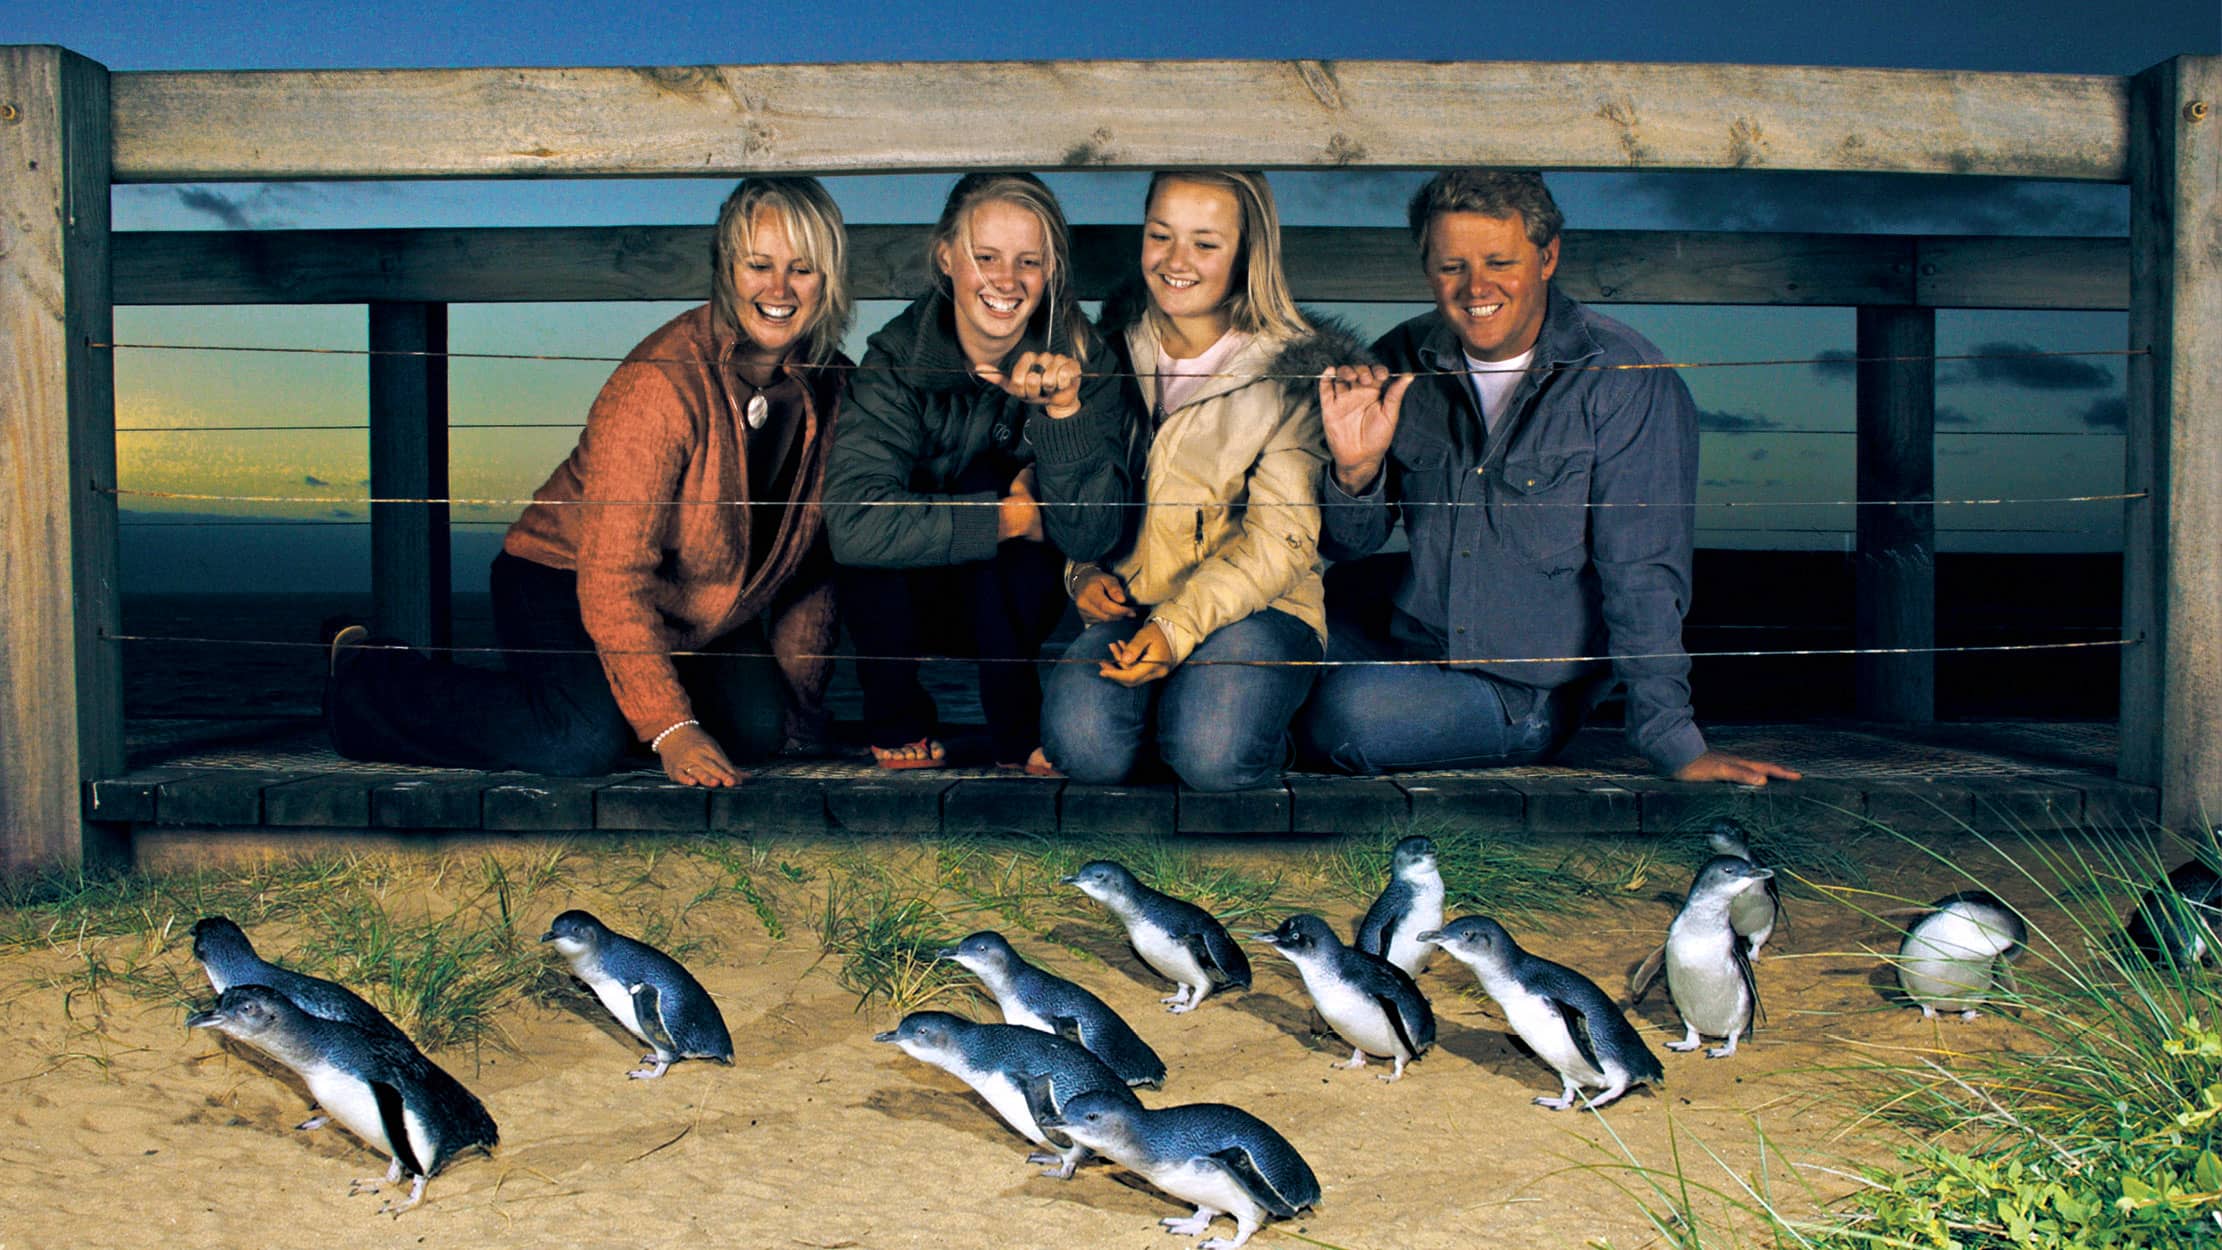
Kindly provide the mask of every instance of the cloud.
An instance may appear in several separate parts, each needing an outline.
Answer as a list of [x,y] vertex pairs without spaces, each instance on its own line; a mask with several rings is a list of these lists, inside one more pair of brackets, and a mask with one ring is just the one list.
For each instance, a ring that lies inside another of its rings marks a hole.
[[331,483],[313,474],[304,474],[303,481],[305,485],[310,487],[323,488],[329,487]]
[[1750,432],[1780,428],[1780,422],[1756,413],[1706,409],[1700,409],[1698,414],[1700,429],[1705,431],[1726,432]]
[[2127,408],[2126,397],[2111,396],[2094,400],[2081,414],[2081,419],[2088,428],[2126,430],[2127,420]]
[[1665,228],[2024,235],[2119,235],[2128,232],[2128,198],[2121,187],[1932,175],[1695,172],[1626,174],[1626,186],[1656,209]]
[[2113,370],[2086,359],[2044,354],[2035,344],[1994,339],[1975,345],[1968,353],[1975,358],[1957,362],[1958,368],[1940,371],[1939,382],[1949,384],[1991,384],[2046,391],[2106,389],[2117,384]]
[[295,217],[287,210],[314,197],[317,189],[296,184],[273,183],[261,185],[243,194],[235,195],[223,189],[200,185],[181,185],[169,189],[181,207],[211,218],[226,229],[245,230],[281,228],[295,224]]
[[1828,381],[1849,382],[1856,380],[1856,353],[1847,349],[1826,349],[1818,353],[1811,366],[1814,372]]
[[1934,423],[1938,426],[1972,426],[1978,423],[1975,417],[1966,410],[1953,405],[1937,404],[1934,411]]

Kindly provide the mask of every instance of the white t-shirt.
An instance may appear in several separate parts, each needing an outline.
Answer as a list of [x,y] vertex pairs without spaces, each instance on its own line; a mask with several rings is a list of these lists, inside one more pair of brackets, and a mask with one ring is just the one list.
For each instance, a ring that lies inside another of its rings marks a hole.
[[1469,378],[1482,412],[1488,437],[1494,439],[1504,416],[1511,396],[1531,362],[1534,351],[1532,346],[1528,351],[1508,360],[1494,362],[1480,360],[1464,352]]

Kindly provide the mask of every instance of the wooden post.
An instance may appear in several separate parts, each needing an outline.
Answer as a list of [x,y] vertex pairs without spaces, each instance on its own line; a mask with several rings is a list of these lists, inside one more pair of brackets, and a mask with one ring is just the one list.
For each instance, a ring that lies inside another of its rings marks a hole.
[[[1935,316],[1933,309],[1901,306],[1858,307],[1856,339],[1857,497],[1862,500],[1930,500],[1934,498]],[[1855,645],[1860,648],[1933,648],[1935,644],[1935,510],[1934,506],[1862,506],[1857,509],[1855,572]],[[1928,723],[1935,718],[1935,654],[1924,649],[1914,654],[1861,656],[1856,661],[1857,709],[1862,718],[1899,723]]]
[[[369,305],[369,405],[371,492],[378,499],[443,499],[448,495],[447,306],[441,303],[376,303]],[[449,506],[445,503],[372,505],[371,514],[375,632],[416,646],[441,647],[450,643],[450,557]]]
[[109,253],[110,97],[106,67],[57,47],[0,46],[0,338],[7,363],[0,370],[0,623],[0,873],[106,866],[118,849],[115,831],[85,820],[85,781],[120,772],[125,759],[118,645],[102,636],[120,631],[112,355],[112,320]]
[[2120,772],[2123,779],[2159,787],[2161,823],[2180,832],[2222,817],[2222,266],[2222,264],[2222,56],[2175,57],[2134,77],[2131,89],[2131,350],[2128,371],[2127,489],[2149,493],[2126,504],[2123,625],[2125,636],[2140,640],[2123,651]]

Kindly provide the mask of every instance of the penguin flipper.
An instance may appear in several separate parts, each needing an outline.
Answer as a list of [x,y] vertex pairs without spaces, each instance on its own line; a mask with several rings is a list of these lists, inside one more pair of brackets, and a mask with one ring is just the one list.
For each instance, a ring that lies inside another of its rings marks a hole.
[[1754,969],[1749,955],[1743,943],[1731,941],[1730,948],[1732,957],[1752,1004],[1753,1019],[1762,1021],[1766,1018],[1757,987]]
[[1060,1150],[1070,1149],[1072,1145],[1070,1138],[1055,1129],[1041,1127],[1044,1121],[1055,1118],[1057,1108],[1054,1096],[1054,1081],[1049,1073],[1035,1073],[1027,1076],[1017,1082],[1030,1116],[1045,1139]]
[[410,1140],[402,1094],[396,1086],[386,1081],[373,1080],[368,1083],[395,1163],[406,1176],[422,1177],[427,1175],[424,1165],[419,1162]]
[[1642,1001],[1663,970],[1667,947],[1662,943],[1645,957],[1630,976],[1629,987],[1632,1003]]
[[636,1018],[648,1043],[656,1049],[659,1058],[667,1061],[680,1058],[680,1052],[661,1013],[661,996],[654,986],[646,982],[640,982],[629,987]]
[[1047,1018],[1053,1034],[1087,1049],[1080,1021],[1076,1017],[1069,1015],[1054,1015]]
[[1162,1087],[1167,1072],[1166,1065],[1150,1046],[1121,1019],[1106,1009],[1107,1018],[1098,1022],[1091,1038],[1074,1038],[1098,1058],[1129,1086],[1142,1085]]
[[1598,1055],[1587,1014],[1573,1004],[1563,999],[1553,997],[1546,1000],[1557,1010],[1571,1039],[1582,1058],[1591,1068],[1600,1073],[1604,1071],[1604,1067]]
[[1225,1169],[1246,1193],[1273,1216],[1284,1219],[1295,1218],[1299,1209],[1273,1185],[1258,1166],[1247,1148],[1236,1144],[1213,1152],[1206,1157]]
[[[1397,998],[1389,995],[1378,994],[1373,997],[1383,1011],[1390,1026],[1409,1055],[1416,1057],[1421,1054],[1432,1041],[1432,1020],[1427,1020],[1425,1029],[1413,1027],[1420,1021],[1408,1020]],[[1424,1043],[1416,1041],[1415,1034],[1423,1031],[1429,1034],[1428,1041]]]
[[[1206,926],[1200,936],[1202,949],[1196,952],[1199,961],[1208,969],[1215,969],[1226,983],[1248,990],[1252,983],[1252,970],[1246,955],[1221,926],[1214,920]],[[1188,942],[1195,943],[1198,935],[1189,935]]]

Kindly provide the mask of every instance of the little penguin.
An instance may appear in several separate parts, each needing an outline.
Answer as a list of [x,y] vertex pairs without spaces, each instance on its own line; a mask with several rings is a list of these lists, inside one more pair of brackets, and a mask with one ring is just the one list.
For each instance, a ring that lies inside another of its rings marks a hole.
[[[1747,940],[1749,957],[1755,960],[1784,916],[1778,880],[1770,876],[1765,882],[1763,891],[1746,891],[1735,896],[1730,905],[1730,923],[1736,933]],[[1707,842],[1716,854],[1741,858],[1757,866],[1761,866],[1750,850],[1750,839],[1743,827],[1733,819],[1723,818],[1712,823]]]
[[336,982],[289,971],[259,957],[246,934],[236,923],[223,916],[210,916],[197,921],[192,930],[192,951],[218,995],[235,985],[260,985],[276,990],[310,1016],[349,1024],[368,1032],[407,1042],[402,1032],[371,1004]]
[[1070,1098],[1053,1123],[1078,1144],[1132,1169],[1166,1194],[1197,1206],[1191,1217],[1166,1217],[1159,1222],[1170,1232],[1187,1236],[1203,1235],[1216,1215],[1228,1214],[1237,1222],[1237,1234],[1232,1240],[1213,1238],[1199,1243],[1199,1250],[1232,1250],[1245,1244],[1268,1218],[1290,1219],[1320,1202],[1320,1186],[1309,1165],[1283,1135],[1254,1116],[1230,1105],[1203,1103],[1148,1110],[1130,1097],[1124,1101],[1100,1092]]
[[2011,991],[2011,960],[2027,942],[2027,929],[2021,917],[2007,904],[1985,891],[1964,891],[1938,899],[1928,914],[1911,925],[1901,943],[1896,962],[1899,983],[1910,1000],[1920,1006],[1925,1019],[1934,1019],[1939,1009],[1957,1010],[1963,1020],[1973,1020],[1997,983]]
[[937,951],[937,958],[955,962],[978,975],[996,1000],[1006,1023],[1058,1035],[1089,1050],[1130,1086],[1162,1086],[1167,1071],[1163,1062],[1120,1016],[1087,989],[1029,964],[999,932],[983,931],[968,936],[957,946]]
[[1115,862],[1100,860],[1083,865],[1076,873],[1059,879],[1061,884],[1073,885],[1106,907],[1125,926],[1131,945],[1146,964],[1178,986],[1176,993],[1161,1000],[1175,1014],[1191,1011],[1216,989],[1226,986],[1249,990],[1253,975],[1246,955],[1217,920],[1201,908],[1144,886],[1130,871]]
[[2195,858],[2168,872],[2165,884],[2147,893],[2125,927],[2125,935],[2136,948],[2155,960],[2165,958],[2178,967],[2188,967],[2216,957],[2215,937],[2217,920],[2222,920],[2222,877],[2205,863]]
[[653,1049],[629,1075],[632,1079],[656,1079],[682,1058],[732,1062],[733,1048],[728,1029],[716,1004],[697,980],[674,959],[646,944],[612,931],[588,912],[573,909],[556,916],[541,941],[551,943],[621,1025]]
[[1440,947],[1471,969],[1524,1043],[1558,1073],[1563,1084],[1560,1098],[1535,1097],[1538,1105],[1558,1111],[1573,1107],[1583,1087],[1602,1090],[1582,1104],[1592,1111],[1616,1101],[1635,1082],[1663,1083],[1665,1070],[1621,1012],[1595,983],[1572,969],[1528,953],[1493,919],[1474,915],[1416,936]]
[[[188,1016],[189,1027],[211,1028],[263,1051],[298,1073],[320,1105],[360,1140],[391,1157],[384,1184],[414,1178],[408,1200],[388,1203],[380,1210],[398,1215],[421,1202],[428,1179],[458,1153],[474,1147],[490,1150],[498,1141],[498,1128],[477,1097],[411,1045],[340,1022],[320,1019],[300,1009],[288,997],[269,987],[244,983],[226,988],[214,1009]],[[380,1181],[357,1181],[355,1186],[375,1192]]]
[[1686,1026],[1685,1039],[1665,1044],[1673,1051],[1691,1051],[1702,1045],[1701,1036],[1725,1036],[1726,1044],[1706,1051],[1707,1058],[1728,1058],[1735,1053],[1739,1034],[1748,1038],[1761,1009],[1749,955],[1732,926],[1729,914],[1732,901],[1741,894],[1762,889],[1773,873],[1737,856],[1717,855],[1700,867],[1680,912],[1671,923],[1665,945],[1650,956],[1632,977],[1631,988],[1639,999],[1663,966],[1671,997]]
[[1333,1065],[1347,1070],[1365,1067],[1368,1053],[1393,1059],[1394,1069],[1384,1081],[1400,1080],[1407,1063],[1422,1056],[1435,1041],[1436,1025],[1429,1002],[1405,972],[1382,958],[1342,944],[1330,926],[1314,915],[1300,914],[1288,918],[1277,930],[1255,936],[1276,949],[1296,967],[1322,1018],[1355,1049],[1350,1060]]
[[1443,922],[1445,891],[1434,842],[1425,836],[1412,836],[1398,842],[1392,853],[1390,882],[1369,909],[1354,933],[1354,947],[1393,963],[1415,979],[1431,960],[1435,946],[1418,938],[1420,932],[1439,928]]
[[1091,1151],[1052,1126],[1059,1110],[1081,1096],[1099,1094],[1111,1102],[1140,1106],[1124,1081],[1081,1045],[1036,1029],[1010,1024],[979,1024],[942,1011],[919,1011],[906,1016],[894,1030],[874,1035],[874,1042],[895,1044],[908,1055],[949,1072],[976,1091],[1008,1125],[1032,1142],[1050,1149],[1028,1155],[1029,1164],[1057,1164],[1043,1175],[1068,1180]]

